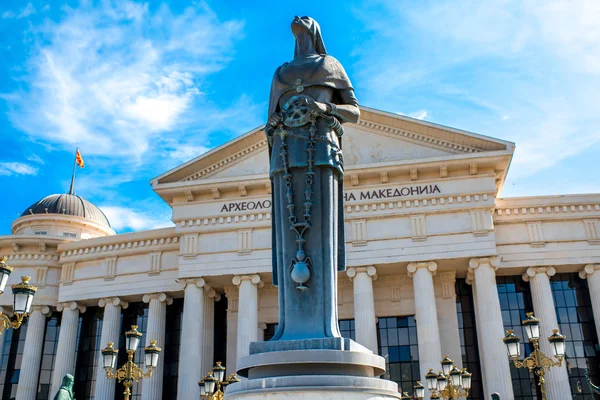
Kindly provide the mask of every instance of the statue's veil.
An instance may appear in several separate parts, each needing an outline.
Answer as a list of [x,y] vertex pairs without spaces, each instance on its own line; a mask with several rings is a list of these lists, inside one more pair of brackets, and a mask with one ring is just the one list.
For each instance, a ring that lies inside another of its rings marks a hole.
[[[310,33],[316,52],[323,55],[327,53],[322,37],[320,27],[318,23],[313,18],[306,16],[299,18],[308,29]],[[300,55],[298,45],[296,42],[294,57],[298,57]]]

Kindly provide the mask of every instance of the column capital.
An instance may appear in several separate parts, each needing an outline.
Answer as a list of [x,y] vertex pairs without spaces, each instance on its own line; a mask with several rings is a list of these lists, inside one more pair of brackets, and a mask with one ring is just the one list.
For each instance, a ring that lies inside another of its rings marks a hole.
[[494,270],[495,271],[497,270],[499,265],[500,265],[500,259],[496,256],[491,256],[493,257],[478,258],[474,258],[469,260],[469,269],[475,269],[482,265],[490,265]]
[[129,304],[128,302],[118,297],[109,297],[111,298],[107,298],[101,299],[99,300],[98,305],[99,307],[103,308],[108,304],[110,303],[114,306],[121,306],[122,309],[127,309],[127,308]]
[[66,302],[58,303],[56,307],[57,311],[61,312],[66,309],[74,310],[78,309],[80,313],[84,313],[86,310],[86,306],[82,304],[80,304],[74,301],[69,301],[71,302]]
[[585,279],[590,275],[594,274],[595,271],[600,271],[600,264],[587,264],[579,273],[580,278]]
[[475,280],[475,276],[473,271],[468,271],[470,272],[467,272],[466,280],[465,280],[468,285],[473,285],[473,284]]
[[375,280],[377,279],[376,268],[373,266],[361,266],[357,267],[349,267],[346,272],[351,282],[355,276],[359,273],[365,273],[373,279],[371,280]]
[[204,286],[205,291],[205,295],[210,298],[214,298],[215,301],[220,301],[221,297],[221,295],[214,290],[215,289],[210,286],[208,284]]
[[436,273],[437,269],[437,263],[433,261],[428,261],[430,262],[423,262],[409,263],[407,267],[408,275],[410,277],[412,277],[417,270],[421,268],[425,268],[432,273],[432,277]]
[[184,289],[189,285],[195,285],[199,288],[203,288],[206,284],[206,282],[203,278],[199,277],[195,277],[197,278],[180,278],[176,280],[179,285],[180,285],[182,289]]
[[259,322],[258,325],[258,329],[264,330],[263,331],[267,329],[267,324],[263,322]]
[[531,278],[535,277],[537,273],[538,274],[547,274],[548,277],[553,277],[556,273],[556,271],[554,267],[529,267],[526,271],[522,276],[522,278],[525,282],[529,282]]
[[254,284],[260,287],[264,286],[264,284],[261,280],[260,276],[257,274],[253,274],[251,275],[237,275],[233,277],[232,282],[233,284],[237,286],[241,285],[241,282],[245,281],[249,281]]
[[35,305],[31,307],[31,311],[30,313],[31,315],[34,311],[38,311],[40,312],[45,316],[49,315],[50,313],[50,309],[48,306],[44,305]]
[[158,300],[160,302],[166,302],[167,305],[171,305],[173,303],[173,299],[165,294],[166,293],[158,292],[160,293],[155,293],[145,294],[142,299],[144,303],[149,303],[154,299]]

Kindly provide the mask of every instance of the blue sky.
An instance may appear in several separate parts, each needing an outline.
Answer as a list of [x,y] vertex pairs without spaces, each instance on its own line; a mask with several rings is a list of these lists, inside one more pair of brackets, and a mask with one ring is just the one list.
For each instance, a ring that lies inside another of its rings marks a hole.
[[131,1],[77,2],[3,0],[0,5],[0,185],[0,234],[9,234],[12,221],[30,204],[47,195],[68,191],[75,148],[80,147],[87,168],[77,171],[76,192],[104,209],[118,233],[169,226],[170,209],[151,189],[148,180],[265,122],[270,80],[275,68],[293,56],[293,40],[288,26],[294,15],[310,15],[320,23],[328,52],[343,63],[363,105],[516,142],[517,147],[503,197],[600,192],[598,160],[600,149],[600,4],[597,0],[465,1],[411,1],[391,0],[283,2],[279,1],[135,2]]

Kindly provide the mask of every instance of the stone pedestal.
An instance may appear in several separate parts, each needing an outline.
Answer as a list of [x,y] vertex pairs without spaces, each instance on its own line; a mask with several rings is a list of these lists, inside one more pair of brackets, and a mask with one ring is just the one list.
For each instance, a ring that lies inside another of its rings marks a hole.
[[[225,399],[302,399],[306,400],[319,399],[367,400],[400,399],[397,383],[378,378],[385,372],[385,360],[362,346],[348,339],[338,338],[302,340],[275,342],[252,343],[249,355],[240,359],[238,373],[247,379],[227,387]],[[266,352],[251,354],[257,350]],[[295,347],[303,350],[291,350]]]

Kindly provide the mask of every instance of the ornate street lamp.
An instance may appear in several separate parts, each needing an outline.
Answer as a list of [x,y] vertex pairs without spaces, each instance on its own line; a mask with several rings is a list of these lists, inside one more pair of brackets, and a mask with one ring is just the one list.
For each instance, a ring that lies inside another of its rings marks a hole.
[[401,399],[412,399],[416,398],[417,400],[421,400],[424,398],[425,394],[425,388],[420,381],[417,381],[417,384],[413,387],[414,391],[412,396],[407,393],[408,392],[403,392]]
[[[30,284],[29,282],[31,278],[28,276],[21,276],[22,283],[12,285],[12,290],[14,298],[13,304],[13,308],[15,319],[11,320],[7,315],[0,313],[0,335],[4,333],[4,331],[10,328],[17,329],[21,326],[25,317],[29,316],[34,296],[38,288]],[[12,268],[3,262],[7,259],[3,256],[0,260],[0,267],[2,290],[4,289],[8,276],[12,270]]]
[[540,389],[543,400],[547,398],[545,387],[545,369],[549,369],[552,367],[561,367],[565,354],[565,348],[566,336],[560,334],[558,329],[553,329],[553,334],[547,339],[552,345],[553,356],[557,361],[551,359],[539,349],[540,327],[540,319],[535,317],[532,312],[526,314],[527,318],[522,323],[529,340],[534,348],[533,352],[527,357],[523,361],[519,361],[520,351],[520,338],[514,334],[514,330],[508,330],[506,337],[502,339],[507,347],[509,357],[517,368],[526,368],[533,372],[538,376]]
[[14,268],[6,264],[7,258],[8,257],[3,256],[1,257],[0,258],[0,295],[4,292],[8,279]]
[[441,362],[442,370],[437,375],[431,368],[425,376],[425,380],[428,388],[431,392],[430,399],[446,399],[451,400],[468,397],[469,391],[471,388],[471,374],[465,369],[458,369],[452,360],[451,360],[447,354]]
[[128,361],[116,371],[112,371],[115,367],[118,353],[118,349],[113,348],[114,342],[109,342],[107,347],[101,350],[103,361],[103,365],[108,379],[117,379],[119,383],[122,381],[125,388],[124,395],[126,400],[130,399],[131,392],[130,388],[134,381],[138,383],[141,378],[150,378],[158,364],[158,360],[161,349],[156,346],[156,341],[152,340],[149,346],[145,347],[145,362],[148,372],[143,372],[145,371],[133,362],[134,355],[142,335],[137,329],[137,325],[132,325],[130,331],[125,332],[126,340],[126,349],[128,356]]
[[235,373],[228,377],[225,377],[225,371],[226,369],[221,362],[217,362],[212,371],[200,381],[198,383],[200,390],[200,398],[203,400],[223,400],[225,387],[229,384],[239,382],[240,380]]

